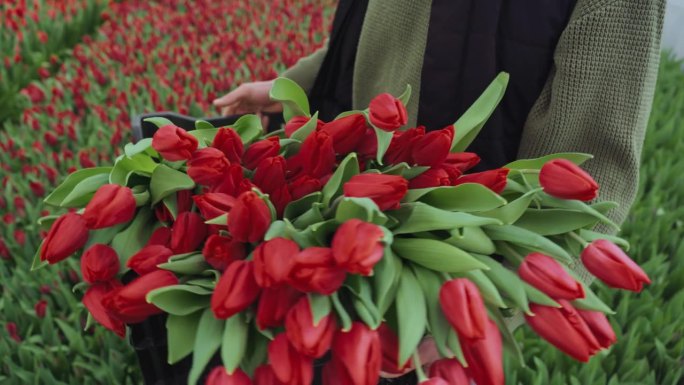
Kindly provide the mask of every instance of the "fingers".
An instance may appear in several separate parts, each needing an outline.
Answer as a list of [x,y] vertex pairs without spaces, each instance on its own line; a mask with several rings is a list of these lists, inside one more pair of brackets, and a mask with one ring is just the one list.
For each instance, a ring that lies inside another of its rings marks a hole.
[[243,98],[248,94],[248,88],[243,84],[236,89],[228,93],[223,96],[218,98],[213,101],[213,105],[219,107],[224,107],[228,106],[237,102]]

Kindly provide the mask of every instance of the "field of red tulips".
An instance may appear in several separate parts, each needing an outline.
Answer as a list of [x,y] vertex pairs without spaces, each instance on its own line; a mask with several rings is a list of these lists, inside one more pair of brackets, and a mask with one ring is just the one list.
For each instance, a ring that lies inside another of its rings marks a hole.
[[[245,81],[270,78],[322,44],[330,27],[335,0],[117,0],[2,0],[0,8],[0,258],[0,384],[140,384],[141,378],[134,352],[127,341],[98,326],[88,328],[86,312],[80,300],[83,294],[76,283],[81,281],[77,259],[33,272],[29,271],[36,250],[45,231],[36,221],[50,210],[41,200],[76,167],[95,167],[116,157],[131,136],[130,121],[138,113],[167,110],[198,116],[216,115],[210,100]],[[681,221],[684,185],[679,177],[684,162],[679,155],[684,149],[684,77],[680,63],[665,58],[646,142],[639,200],[622,233],[632,244],[632,254],[653,279],[653,285],[638,296],[628,296],[597,288],[600,298],[619,312],[612,323],[621,342],[583,367],[567,359],[525,329],[515,335],[524,342],[526,367],[521,368],[511,359],[506,360],[507,384],[679,384],[683,380],[684,322],[679,315],[684,304],[684,226]]]

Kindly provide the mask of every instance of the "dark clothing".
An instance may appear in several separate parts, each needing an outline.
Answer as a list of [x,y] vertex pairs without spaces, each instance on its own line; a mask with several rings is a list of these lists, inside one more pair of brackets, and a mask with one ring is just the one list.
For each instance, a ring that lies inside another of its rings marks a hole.
[[[500,70],[511,74],[507,91],[500,105],[468,150],[480,154],[482,161],[477,169],[481,170],[499,167],[516,159],[523,126],[528,114],[546,82],[552,63],[555,46],[570,17],[577,0],[529,0],[523,4],[510,0],[433,0],[421,78],[419,101],[418,123],[430,130],[439,129],[455,122],[477,98]],[[332,120],[338,113],[351,109],[354,60],[368,0],[340,0],[334,22],[328,50],[310,94],[313,106],[323,120]]]

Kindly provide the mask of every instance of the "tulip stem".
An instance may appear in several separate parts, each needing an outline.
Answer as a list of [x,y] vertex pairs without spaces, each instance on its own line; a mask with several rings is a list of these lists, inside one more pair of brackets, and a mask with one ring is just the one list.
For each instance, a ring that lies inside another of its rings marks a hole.
[[574,232],[569,232],[568,235],[572,238],[577,241],[581,244],[583,248],[587,246],[588,244],[588,242],[576,233]]
[[413,363],[416,371],[417,377],[419,383],[427,380],[428,378],[424,371],[422,367],[422,364],[418,350],[416,350],[413,355]]

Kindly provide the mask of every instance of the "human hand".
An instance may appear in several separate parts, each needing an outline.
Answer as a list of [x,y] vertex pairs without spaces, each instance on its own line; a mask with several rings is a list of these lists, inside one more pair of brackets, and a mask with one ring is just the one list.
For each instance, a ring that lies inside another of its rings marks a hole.
[[[269,96],[269,92],[273,84],[273,80],[268,81],[263,81],[244,83],[234,90],[214,100],[213,105],[220,108],[222,116],[253,113],[262,117],[262,121],[268,118],[261,114],[267,112],[282,112],[283,108],[281,103],[272,101]],[[268,124],[267,120],[263,123]]]

